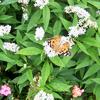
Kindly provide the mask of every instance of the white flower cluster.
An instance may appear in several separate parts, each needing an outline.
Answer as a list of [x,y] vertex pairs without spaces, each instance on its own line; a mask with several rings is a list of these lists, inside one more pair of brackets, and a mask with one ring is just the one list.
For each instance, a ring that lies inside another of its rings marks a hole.
[[22,17],[25,21],[27,21],[29,17],[28,15],[28,11],[26,7],[22,7],[23,12]]
[[79,37],[77,36],[84,34],[85,34],[86,31],[88,27],[97,28],[98,27],[96,22],[91,20],[90,18],[83,18],[82,20],[81,18],[76,26],[69,27],[70,32],[69,30],[69,36]]
[[26,21],[27,21],[29,17],[28,18],[28,13],[24,12],[26,13],[23,13],[22,18]]
[[49,0],[35,0],[35,4],[33,5],[36,7],[40,7],[38,8],[43,9],[43,7],[47,5],[49,2]]
[[43,45],[44,47],[45,55],[46,53],[48,57],[53,57],[58,55],[58,53],[53,50],[48,43],[48,41],[45,41]]
[[[46,53],[48,57],[53,57],[59,55],[59,52],[54,51],[50,46],[51,45],[47,42],[49,41],[45,41],[43,45],[44,47],[45,55]],[[69,42],[69,49],[73,48],[72,47],[73,44],[74,46],[74,43],[70,37],[68,37],[62,36],[60,41],[60,45],[62,45],[67,42],[68,44]]]
[[77,15],[80,19],[77,25],[75,26],[73,26],[69,27],[69,36],[79,37],[77,36],[84,34],[85,34],[88,27],[98,28],[96,27],[98,27],[96,22],[91,20],[90,18],[90,14],[85,10],[84,9],[77,6],[68,6],[66,7],[65,8],[65,12],[68,13],[76,13]]
[[37,27],[35,33],[35,37],[36,41],[41,40],[43,39],[45,32],[43,28],[41,27]]
[[18,0],[18,3],[21,3],[25,5],[28,5],[29,1],[30,0]]
[[3,26],[5,25],[0,25],[0,36],[4,36],[5,34],[9,34],[11,30],[11,26],[9,25]]
[[79,18],[85,18],[88,17],[86,18],[90,17],[90,15],[87,11],[82,8],[78,6],[69,6],[65,7],[65,12],[68,13],[76,13]]
[[12,52],[17,52],[19,49],[20,48],[17,44],[8,42],[4,42],[3,47],[4,49]]
[[98,15],[100,15],[100,10],[97,10],[96,13]]
[[79,37],[77,36],[80,35],[85,34],[86,30],[82,27],[73,26],[68,28],[70,29],[69,33],[69,36]]
[[78,23],[78,26],[85,28],[89,27],[96,28],[98,27],[97,23],[89,18],[83,18],[85,19],[80,19]]
[[42,90],[38,92],[34,98],[34,100],[54,100],[54,98],[52,94],[47,93]]

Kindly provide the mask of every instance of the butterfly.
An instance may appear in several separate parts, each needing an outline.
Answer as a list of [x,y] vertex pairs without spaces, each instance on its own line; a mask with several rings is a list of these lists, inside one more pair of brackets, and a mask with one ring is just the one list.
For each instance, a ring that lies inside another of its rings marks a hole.
[[62,55],[67,56],[71,55],[70,50],[69,52],[70,46],[70,42],[69,44],[68,39],[66,42],[66,37],[64,36],[54,36],[54,37],[48,40],[48,44],[53,50],[54,51],[59,55]]

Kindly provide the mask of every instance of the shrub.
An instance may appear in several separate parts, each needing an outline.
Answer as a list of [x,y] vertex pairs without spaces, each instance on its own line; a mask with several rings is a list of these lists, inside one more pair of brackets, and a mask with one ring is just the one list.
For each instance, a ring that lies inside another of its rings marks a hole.
[[0,99],[3,100],[5,99],[8,100],[55,100],[99,100],[100,82],[100,50],[100,1],[98,0],[39,0],[1,0],[0,5],[0,87],[1,85],[0,92]]

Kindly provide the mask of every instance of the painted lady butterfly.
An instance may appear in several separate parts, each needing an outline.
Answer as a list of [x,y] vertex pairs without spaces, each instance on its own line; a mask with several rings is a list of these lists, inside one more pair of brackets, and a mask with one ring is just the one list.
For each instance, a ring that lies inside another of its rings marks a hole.
[[70,48],[70,42],[69,44],[70,41],[64,36],[56,36],[48,40],[48,44],[53,50],[54,51],[59,55],[63,55],[66,56],[71,54],[69,50]]

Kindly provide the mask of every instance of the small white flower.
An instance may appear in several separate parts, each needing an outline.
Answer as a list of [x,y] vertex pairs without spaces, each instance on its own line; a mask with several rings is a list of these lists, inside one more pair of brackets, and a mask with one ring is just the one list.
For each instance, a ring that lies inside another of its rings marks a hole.
[[85,19],[80,19],[78,23],[79,28],[81,26],[84,28],[92,27],[93,28],[98,28],[97,22],[93,21],[89,18],[83,18]]
[[4,36],[5,34],[9,34],[11,30],[11,26],[9,25],[3,26],[5,25],[0,25],[0,36]]
[[27,64],[25,64],[23,66],[25,70],[27,68]]
[[85,18],[88,17],[86,18],[90,17],[90,14],[84,9],[80,7],[76,6],[69,6],[65,7],[65,12],[68,13],[76,13],[79,18]]
[[70,36],[78,37],[80,35],[85,34],[86,31],[87,30],[82,27],[73,26],[68,28],[70,29],[69,33],[69,37]]
[[54,98],[52,94],[47,93],[42,90],[40,91],[35,95],[34,100],[54,100]]
[[28,5],[29,1],[30,0],[18,0],[18,3],[21,3],[25,5]]
[[17,52],[19,49],[20,48],[17,44],[8,42],[4,42],[3,47],[4,49],[12,52]]
[[48,57],[53,57],[58,55],[50,46],[46,40],[43,44],[44,48],[45,54],[47,54]]
[[86,18],[90,17],[90,14],[85,10],[84,9],[77,6],[76,8],[75,6],[75,11],[79,18]]
[[45,33],[43,28],[41,27],[37,27],[35,33],[35,37],[36,41],[44,39],[43,38]]
[[65,12],[69,14],[70,13],[71,13],[75,12],[74,6],[66,6],[65,8]]
[[77,36],[82,35],[86,33],[86,29],[89,27],[97,28],[98,26],[96,22],[91,20],[90,18],[83,18],[82,20],[81,18],[76,26],[69,27],[70,31],[69,32],[69,36],[79,37]]
[[95,28],[98,28],[98,26],[96,22],[89,19],[88,19],[86,23],[87,25],[87,26]]
[[50,0],[35,0],[35,4],[34,5],[35,7],[39,7],[41,9],[50,2],[48,1]]
[[3,28],[5,28],[5,34],[9,34],[11,30],[11,26],[9,25],[7,25]]
[[79,19],[78,24],[75,26],[80,27],[88,28],[87,27],[89,26],[86,24],[88,19],[91,19],[89,18],[82,18],[84,19]]
[[25,7],[21,6],[23,7],[21,7],[23,12],[26,13],[24,12],[28,12],[28,10],[25,5]]
[[23,19],[27,21],[28,19],[28,14],[27,13],[23,13],[22,18],[23,16]]
[[0,36],[3,36],[4,34],[4,26],[2,24],[0,27]]
[[98,15],[100,15],[100,10],[97,10],[96,13]]

